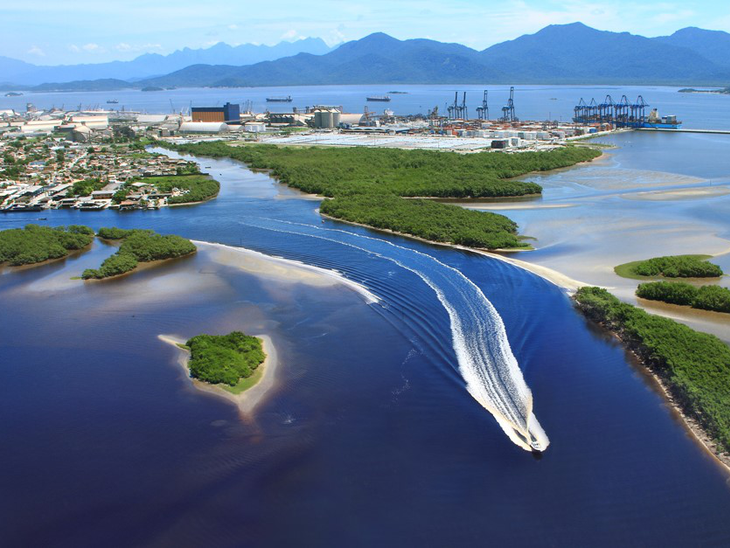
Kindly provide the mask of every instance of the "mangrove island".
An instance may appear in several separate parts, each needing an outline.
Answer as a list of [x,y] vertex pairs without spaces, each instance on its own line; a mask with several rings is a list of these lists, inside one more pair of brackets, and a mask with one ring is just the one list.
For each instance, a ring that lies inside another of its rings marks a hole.
[[302,191],[326,197],[321,206],[322,213],[333,218],[442,243],[458,244],[487,249],[530,249],[517,235],[517,226],[505,216],[499,214],[464,210],[460,207],[424,199],[429,198],[501,198],[540,195],[543,189],[537,184],[512,179],[531,172],[568,167],[600,156],[601,152],[591,148],[570,146],[550,151],[509,154],[485,152],[470,154],[437,151],[372,148],[279,147],[274,145],[230,146],[222,141],[175,145],[160,144],[178,151],[216,158],[229,158],[243,162],[254,170],[267,170],[282,183]]
[[615,273],[622,277],[632,279],[643,279],[656,277],[677,278],[711,278],[723,276],[723,270],[717,265],[707,262],[711,255],[677,255],[659,257],[622,264],[614,268]]
[[46,261],[64,258],[74,251],[82,250],[90,245],[94,238],[94,232],[91,228],[80,225],[61,226],[52,228],[28,223],[23,229],[11,229],[0,231],[0,265],[17,266],[29,265],[42,263]]
[[239,331],[234,331],[226,335],[212,335],[202,334],[189,339],[185,344],[186,349],[190,349],[191,357],[188,363],[191,377],[210,384],[218,385],[222,388],[234,394],[238,394],[255,384],[259,376],[253,376],[259,371],[258,367],[265,361],[266,355],[263,350],[262,340],[257,337],[247,335]]
[[100,238],[108,240],[122,240],[118,252],[104,260],[99,269],[86,269],[82,275],[83,280],[102,279],[117,276],[133,271],[140,263],[173,259],[193,254],[198,249],[190,240],[174,235],[160,235],[151,230],[133,229],[129,230],[114,228],[101,228],[97,234]]

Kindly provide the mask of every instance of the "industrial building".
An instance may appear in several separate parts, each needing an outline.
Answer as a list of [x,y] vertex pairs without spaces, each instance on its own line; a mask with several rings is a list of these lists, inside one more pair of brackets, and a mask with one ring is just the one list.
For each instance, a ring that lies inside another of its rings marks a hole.
[[240,112],[240,106],[237,104],[228,103],[221,107],[192,107],[191,112],[193,122],[217,122],[233,124],[240,124],[241,119]]
[[230,129],[227,124],[220,122],[182,122],[179,128],[179,133],[207,133],[214,134],[227,132]]

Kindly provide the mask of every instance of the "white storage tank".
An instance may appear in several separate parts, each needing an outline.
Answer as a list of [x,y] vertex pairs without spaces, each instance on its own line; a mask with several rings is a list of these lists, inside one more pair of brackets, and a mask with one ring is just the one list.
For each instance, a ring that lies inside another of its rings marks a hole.
[[179,131],[182,133],[210,133],[212,134],[226,132],[230,129],[225,123],[219,122],[185,122],[180,125]]

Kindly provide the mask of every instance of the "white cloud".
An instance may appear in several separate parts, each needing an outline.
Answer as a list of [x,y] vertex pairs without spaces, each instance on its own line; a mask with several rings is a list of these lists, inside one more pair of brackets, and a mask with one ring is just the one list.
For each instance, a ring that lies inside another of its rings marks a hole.
[[300,40],[304,38],[306,38],[305,37],[299,34],[296,30],[292,29],[283,34],[282,36],[281,34],[281,40],[292,41]]
[[236,30],[238,29],[238,25],[234,24],[230,24],[229,26],[228,24],[228,29],[231,30]]
[[33,45],[28,51],[27,53],[33,55],[41,57],[45,57],[46,55],[44,51],[39,47],[35,45]]
[[112,47],[117,51],[122,52],[136,52],[154,50],[162,50],[162,45],[158,43],[132,44],[122,42]]
[[93,53],[105,51],[98,44],[94,43],[88,43],[81,47],[85,51]]

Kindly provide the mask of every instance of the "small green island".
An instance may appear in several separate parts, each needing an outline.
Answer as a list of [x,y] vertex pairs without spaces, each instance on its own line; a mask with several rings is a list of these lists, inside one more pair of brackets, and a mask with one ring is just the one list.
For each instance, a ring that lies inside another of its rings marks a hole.
[[322,214],[340,220],[447,244],[456,244],[485,249],[506,249],[523,250],[531,248],[517,232],[517,225],[505,216],[490,212],[466,211],[461,207],[439,202],[433,199],[494,199],[539,196],[543,190],[537,183],[517,181],[513,178],[529,173],[563,168],[597,158],[602,153],[592,148],[570,146],[548,151],[507,154],[499,152],[484,152],[469,154],[423,150],[409,150],[378,148],[282,147],[271,145],[250,145],[234,146],[218,141],[174,145],[164,142],[159,145],[181,152],[216,158],[229,158],[243,162],[254,170],[267,170],[282,183],[305,192],[325,196],[320,209]]
[[595,287],[583,287],[573,296],[578,307],[586,316],[616,334],[643,362],[663,384],[675,404],[683,414],[697,423],[710,440],[718,446],[714,451],[717,456],[730,451],[730,347],[718,338],[712,335],[696,331],[671,319],[650,314],[640,308],[624,303],[604,289]]
[[730,289],[724,287],[713,285],[696,286],[685,282],[671,281],[673,282],[660,281],[649,283],[640,284],[637,289],[636,294],[640,298],[704,310],[725,313],[730,313]]
[[707,262],[711,255],[677,255],[659,257],[626,263],[615,267],[614,271],[618,275],[625,278],[642,280],[659,277],[672,278],[714,278],[723,276],[723,270],[717,265]]
[[47,261],[65,258],[72,252],[82,250],[88,247],[94,240],[94,232],[91,228],[79,225],[61,226],[52,228],[28,223],[23,229],[11,229],[0,231],[0,265],[19,266],[39,264]]
[[189,350],[191,355],[188,364],[191,377],[221,388],[235,395],[240,394],[257,383],[262,375],[262,370],[259,366],[265,361],[267,356],[264,352],[262,339],[253,336],[249,336],[239,331],[234,331],[226,335],[214,335],[202,334],[189,339],[182,348]]
[[101,228],[96,235],[103,240],[121,241],[118,251],[104,261],[98,269],[86,269],[81,276],[83,280],[99,280],[117,276],[128,273],[136,269],[140,263],[173,259],[190,255],[196,252],[197,248],[190,240],[174,235],[160,235],[151,230],[137,229]]
[[726,88],[707,89],[685,88],[678,90],[679,93],[696,93],[717,94],[723,94],[727,95],[730,94],[730,87],[724,87]]

